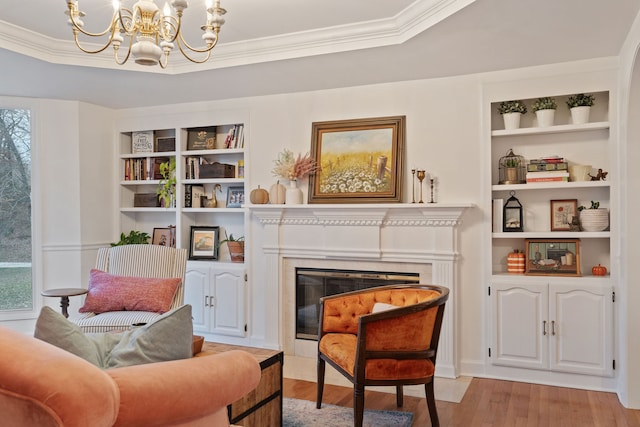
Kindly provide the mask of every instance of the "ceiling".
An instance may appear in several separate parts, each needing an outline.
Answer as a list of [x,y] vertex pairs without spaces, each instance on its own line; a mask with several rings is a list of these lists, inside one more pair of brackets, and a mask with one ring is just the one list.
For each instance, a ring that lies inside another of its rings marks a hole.
[[[95,55],[82,54],[72,42],[63,1],[30,0],[11,3],[11,7],[0,8],[0,95],[79,100],[112,108],[138,107],[333,88],[476,73],[617,55],[640,8],[640,0],[619,0],[608,2],[597,0],[280,0],[221,0],[227,12],[218,45],[208,63],[198,65],[189,63],[176,52],[172,53],[168,70],[131,63],[121,67],[114,63],[111,50]],[[111,15],[111,0],[79,0],[81,10],[86,11],[85,28],[90,31],[101,31]],[[205,0],[192,0],[185,14],[186,39],[195,45],[200,38]]]

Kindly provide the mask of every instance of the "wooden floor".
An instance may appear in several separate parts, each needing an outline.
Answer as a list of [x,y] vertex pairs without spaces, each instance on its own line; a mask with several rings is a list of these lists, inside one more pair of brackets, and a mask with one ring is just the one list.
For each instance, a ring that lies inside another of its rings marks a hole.
[[[441,427],[474,427],[479,426],[530,427],[537,426],[586,427],[591,426],[614,427],[640,427],[640,410],[628,410],[623,407],[614,393],[607,393],[488,379],[473,378],[461,403],[437,402],[438,413]],[[284,396],[314,401],[316,397],[316,383],[284,378]],[[413,412],[414,416],[413,426],[431,426],[425,398],[405,396],[402,410]],[[326,384],[324,394],[323,403],[334,404],[339,406],[352,407],[352,389]],[[371,392],[367,391],[365,395],[365,405],[366,409],[391,410],[398,410],[395,405],[395,395],[389,393]]]

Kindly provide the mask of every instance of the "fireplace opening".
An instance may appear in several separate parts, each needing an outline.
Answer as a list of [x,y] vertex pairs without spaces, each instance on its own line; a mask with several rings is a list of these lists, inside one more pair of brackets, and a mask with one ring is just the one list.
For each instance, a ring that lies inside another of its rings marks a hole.
[[301,339],[316,340],[318,331],[320,301],[321,297],[386,285],[397,284],[415,284],[420,283],[419,273],[408,273],[373,271],[342,270],[309,268],[295,268],[296,317],[296,338]]

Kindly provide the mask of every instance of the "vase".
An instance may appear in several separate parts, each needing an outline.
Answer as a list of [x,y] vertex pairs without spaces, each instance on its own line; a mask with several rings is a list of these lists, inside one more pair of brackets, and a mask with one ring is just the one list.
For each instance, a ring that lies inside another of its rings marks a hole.
[[285,204],[292,205],[302,204],[303,194],[301,190],[297,186],[297,180],[290,180],[289,186],[286,190],[285,200]]
[[555,109],[542,109],[544,110],[539,110],[535,111],[538,124],[538,127],[549,127],[554,125]]
[[580,106],[576,107],[570,108],[572,119],[573,124],[584,124],[589,122],[589,118],[591,106]]
[[513,113],[507,113],[503,114],[504,125],[506,130],[517,129],[520,127],[520,121],[522,114],[517,112]]

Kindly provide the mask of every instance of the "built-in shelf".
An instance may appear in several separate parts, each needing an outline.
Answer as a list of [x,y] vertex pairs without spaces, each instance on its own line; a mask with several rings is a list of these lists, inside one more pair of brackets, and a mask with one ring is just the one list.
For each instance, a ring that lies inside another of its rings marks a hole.
[[587,232],[555,231],[541,232],[535,231],[537,232],[511,232],[493,233],[492,236],[495,239],[531,239],[538,238],[547,239],[551,238],[554,239],[577,238],[610,238],[610,231],[594,232]]
[[609,129],[611,123],[607,122],[595,122],[575,125],[571,124],[567,125],[559,125],[547,127],[537,127],[523,128],[504,130],[506,129],[499,130],[495,130],[491,132],[492,137],[509,136],[538,135],[543,134],[564,133],[582,131],[602,130]]
[[492,191],[505,191],[528,190],[564,189],[588,188],[603,187],[610,187],[611,185],[609,181],[604,181],[600,180],[598,181],[585,181],[563,182],[547,182],[537,183],[515,184],[504,184],[492,185]]

